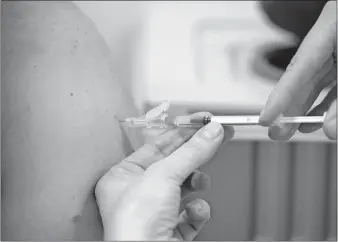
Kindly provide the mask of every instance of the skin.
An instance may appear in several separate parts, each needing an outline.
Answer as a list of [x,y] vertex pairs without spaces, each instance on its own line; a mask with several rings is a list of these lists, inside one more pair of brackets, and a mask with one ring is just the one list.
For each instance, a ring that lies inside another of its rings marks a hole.
[[103,240],[102,225],[94,195],[94,189],[97,182],[111,167],[133,152],[115,117],[136,116],[137,112],[132,103],[130,95],[116,78],[110,64],[108,49],[92,22],[71,2],[46,2],[2,2],[2,39],[1,43],[2,57],[2,114],[2,220],[2,240]]

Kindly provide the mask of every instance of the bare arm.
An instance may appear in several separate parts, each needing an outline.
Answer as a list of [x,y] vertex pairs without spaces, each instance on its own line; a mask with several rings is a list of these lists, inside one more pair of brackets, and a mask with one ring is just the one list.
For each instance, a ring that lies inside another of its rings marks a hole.
[[113,165],[131,152],[130,146],[126,145],[125,140],[114,116],[128,116],[136,113],[130,97],[117,80],[110,65],[108,49],[92,23],[70,2],[44,2],[2,2],[2,9],[2,172],[2,240],[84,240],[88,239],[97,240],[102,239],[102,230],[93,193],[93,189],[98,179]]

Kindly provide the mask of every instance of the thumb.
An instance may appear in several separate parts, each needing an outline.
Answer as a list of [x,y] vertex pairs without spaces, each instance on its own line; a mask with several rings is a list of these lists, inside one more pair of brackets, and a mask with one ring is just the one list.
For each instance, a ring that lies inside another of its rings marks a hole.
[[337,138],[337,126],[336,128],[337,122],[337,100],[335,100],[331,105],[326,115],[323,126],[323,130],[326,135],[329,139],[336,140]]
[[166,179],[174,181],[177,185],[181,185],[184,181],[191,173],[210,160],[214,155],[221,144],[225,136],[228,140],[233,137],[234,131],[232,127],[226,127],[223,131],[223,127],[218,123],[212,122],[202,128],[187,142],[169,156],[157,163],[148,169],[148,172],[154,173],[152,175],[159,177],[162,179]]

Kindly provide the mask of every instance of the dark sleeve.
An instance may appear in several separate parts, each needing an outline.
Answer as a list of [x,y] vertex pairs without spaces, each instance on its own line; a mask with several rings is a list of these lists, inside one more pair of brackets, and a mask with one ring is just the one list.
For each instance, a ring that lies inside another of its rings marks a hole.
[[278,26],[288,31],[292,32],[302,39],[305,37],[314,24],[318,18],[324,6],[328,1],[322,1],[318,0],[310,1],[279,1],[261,1],[261,7],[264,12],[268,16],[269,20]]

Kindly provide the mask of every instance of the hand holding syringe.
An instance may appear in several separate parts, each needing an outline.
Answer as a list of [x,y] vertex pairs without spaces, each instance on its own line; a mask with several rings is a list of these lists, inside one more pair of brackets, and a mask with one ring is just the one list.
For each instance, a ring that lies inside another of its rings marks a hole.
[[[203,126],[211,122],[217,122],[225,126],[229,125],[234,126],[260,125],[259,116],[207,116],[199,118],[192,118],[189,116],[169,116],[166,112],[169,108],[169,102],[166,102],[153,109],[148,112],[147,114],[140,117],[132,118],[128,118],[119,122],[124,122],[130,127],[162,128],[177,127],[181,127],[198,128]],[[277,126],[281,124],[294,123],[324,123],[325,114],[322,116],[310,116],[288,117],[280,117],[273,125]]]

